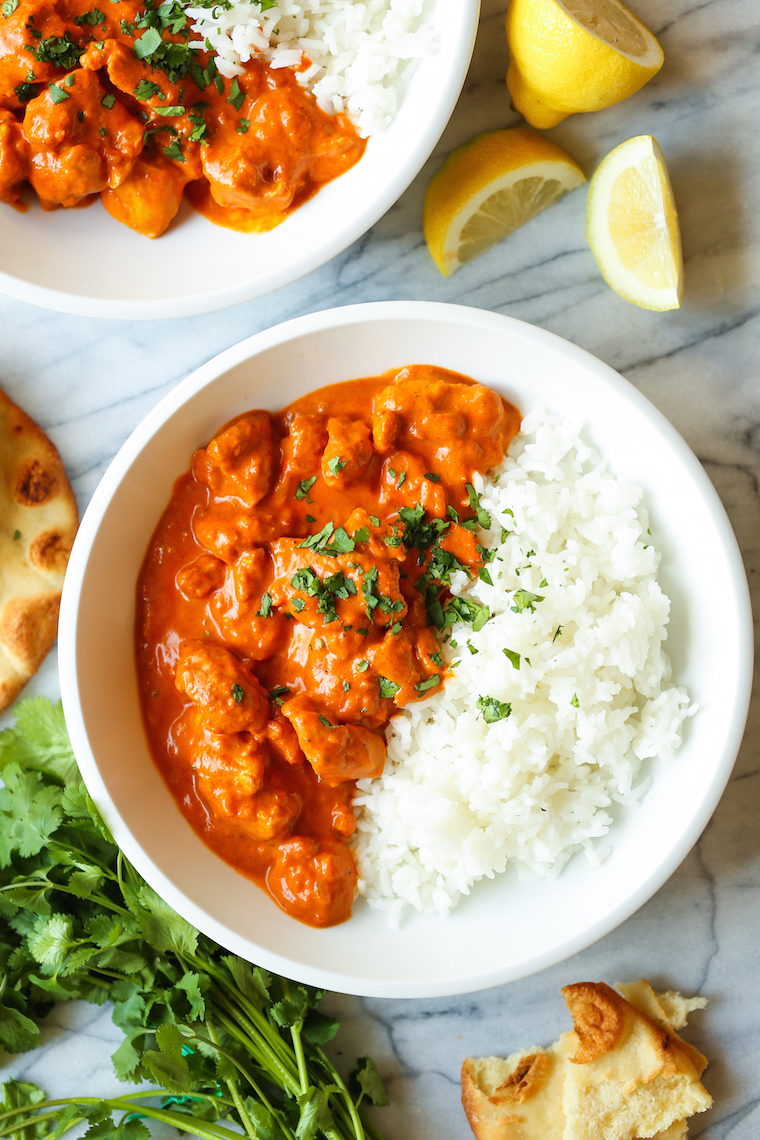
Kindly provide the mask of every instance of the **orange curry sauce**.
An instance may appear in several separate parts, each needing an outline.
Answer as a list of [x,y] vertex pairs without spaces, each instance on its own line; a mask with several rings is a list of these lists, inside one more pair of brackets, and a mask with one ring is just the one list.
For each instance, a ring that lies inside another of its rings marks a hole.
[[154,0],[4,0],[0,17],[0,201],[22,207],[21,190],[30,183],[44,209],[87,206],[100,196],[107,211],[116,219],[148,237],[159,237],[175,216],[185,195],[194,207],[217,224],[244,231],[271,229],[323,185],[356,164],[366,147],[346,117],[325,115],[289,68],[275,69],[253,58],[240,76],[230,81],[217,73],[213,54],[190,46],[198,42],[179,2]]
[[207,844],[231,865],[260,884],[288,914],[314,926],[330,926],[349,917],[357,873],[347,841],[356,827],[351,804],[355,779],[380,776],[385,761],[384,729],[396,709],[437,690],[445,677],[438,638],[456,618],[476,622],[486,616],[474,604],[452,598],[445,585],[456,568],[476,576],[483,563],[475,529],[479,507],[471,476],[497,465],[520,424],[519,412],[491,390],[457,374],[430,366],[410,366],[391,376],[344,382],[313,392],[278,414],[250,411],[222,428],[179,480],[148,548],[137,589],[136,649],[145,724],[153,757],[187,819]]

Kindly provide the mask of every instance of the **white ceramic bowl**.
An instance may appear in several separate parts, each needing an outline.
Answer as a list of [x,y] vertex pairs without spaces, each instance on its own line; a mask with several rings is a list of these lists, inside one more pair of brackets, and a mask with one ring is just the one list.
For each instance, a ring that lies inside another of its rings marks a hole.
[[[234,952],[288,977],[337,991],[380,996],[429,996],[466,992],[514,979],[562,960],[610,931],[645,902],[680,864],[709,820],[731,772],[745,725],[752,675],[752,621],[745,573],[734,536],[718,496],[693,453],[667,421],[641,394],[606,365],[556,336],[504,316],[443,304],[388,302],[318,312],[258,334],[203,365],[160,402],[125,443],[93,496],[76,540],[64,588],[60,628],[60,673],[65,712],[75,752],[88,788],[127,856],[156,890],[197,927]],[[133,648],[135,581],[149,538],[168,500],[174,479],[188,467],[192,449],[205,444],[220,424],[250,408],[277,409],[308,390],[341,380],[381,373],[414,362],[432,363],[468,374],[500,391],[524,412],[541,407],[584,417],[588,437],[619,471],[644,485],[655,541],[663,554],[661,580],[673,603],[669,643],[676,678],[700,705],[676,757],[653,765],[655,779],[640,808],[621,812],[612,834],[613,852],[596,872],[577,858],[555,880],[521,885],[513,874],[479,884],[449,919],[413,914],[398,931],[390,929],[385,915],[358,901],[350,922],[327,930],[311,929],[288,917],[259,889],[226,865],[201,842],[181,815],[148,754],[140,717]]]
[[152,319],[192,315],[224,308],[260,296],[295,280],[331,259],[368,230],[397,200],[423,166],[441,136],[459,96],[472,55],[481,0],[433,0],[427,7],[440,46],[433,56],[421,62],[409,80],[398,113],[388,129],[370,139],[364,156],[354,168],[328,185],[277,228],[265,234],[243,234],[215,226],[184,204],[178,221],[155,242],[114,221],[99,202],[84,210],[67,209],[44,214],[36,203],[26,215],[0,205],[0,292],[35,304],[76,315],[129,319]]

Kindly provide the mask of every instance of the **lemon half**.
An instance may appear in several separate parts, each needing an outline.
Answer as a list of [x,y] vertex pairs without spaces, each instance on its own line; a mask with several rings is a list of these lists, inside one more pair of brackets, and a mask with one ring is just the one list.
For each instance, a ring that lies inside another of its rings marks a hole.
[[584,174],[576,162],[555,144],[523,126],[481,134],[451,154],[431,181],[426,194],[424,209],[424,231],[431,256],[444,276],[449,276],[465,262],[472,260],[534,216],[586,181]]
[[507,84],[515,107],[533,127],[551,128],[571,113],[592,111],[611,106],[637,91],[661,68],[664,58],[658,39],[618,0],[511,0],[506,17],[506,25],[510,56]]
[[644,308],[661,311],[678,308],[682,297],[683,269],[680,233],[676,206],[664,156],[656,140],[650,136],[637,136],[620,145],[605,158],[593,176],[589,189],[587,220],[587,238],[604,277],[619,295]]

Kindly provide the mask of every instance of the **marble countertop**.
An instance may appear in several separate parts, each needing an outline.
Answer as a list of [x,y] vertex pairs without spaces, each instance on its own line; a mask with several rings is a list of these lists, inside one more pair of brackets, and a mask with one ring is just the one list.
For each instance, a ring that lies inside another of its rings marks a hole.
[[[208,316],[154,322],[109,322],[64,316],[0,297],[0,385],[39,421],[59,447],[83,507],[125,437],[164,394],[193,368],[247,335],[302,313],[360,301],[406,298],[440,300],[492,309],[545,327],[584,347],[621,372],[658,406],[692,446],[715,484],[737,533],[754,595],[760,567],[760,341],[758,204],[760,200],[760,15],[755,0],[632,0],[632,7],[663,43],[666,65],[648,86],[620,106],[592,115],[572,116],[549,134],[590,172],[612,147],[638,133],[654,133],[667,157],[681,219],[686,270],[683,308],[657,315],[635,308],[611,293],[599,273],[584,237],[585,192],[578,191],[449,280],[442,280],[427,255],[421,229],[421,204],[427,181],[444,155],[476,133],[516,122],[504,83],[508,55],[502,26],[507,0],[484,0],[481,30],[463,95],[432,160],[395,207],[363,238],[327,265],[268,297]],[[394,1104],[377,1117],[388,1140],[466,1140],[470,1133],[459,1103],[458,1071],[465,1054],[508,1053],[525,1045],[550,1042],[568,1025],[558,987],[577,980],[648,978],[656,984],[710,997],[708,1011],[694,1015],[688,1037],[712,1060],[705,1079],[716,1107],[691,1123],[690,1136],[713,1140],[757,1140],[760,1135],[760,828],[760,706],[756,701],[731,783],[705,833],[674,876],[641,910],[610,935],[574,958],[525,980],[483,992],[439,1000],[329,999],[345,1023],[339,1041],[348,1058],[371,1051],[385,1077]],[[5,1061],[0,1073],[33,1080],[53,1094],[107,1094],[118,1089],[108,1057],[121,1038],[104,1009],[77,1004],[55,1010],[38,1051]],[[53,654],[27,691],[56,694],[57,679]]]

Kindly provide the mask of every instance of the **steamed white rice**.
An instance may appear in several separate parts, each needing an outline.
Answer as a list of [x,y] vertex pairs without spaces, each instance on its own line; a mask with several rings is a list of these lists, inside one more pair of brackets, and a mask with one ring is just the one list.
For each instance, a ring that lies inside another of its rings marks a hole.
[[197,47],[208,47],[216,53],[216,66],[227,79],[243,73],[245,63],[257,54],[275,68],[302,68],[297,75],[299,82],[311,89],[322,109],[331,114],[345,112],[352,120],[363,138],[384,129],[394,117],[399,101],[400,84],[410,63],[434,53],[436,37],[425,18],[426,0],[278,0],[273,4],[268,0],[209,0],[209,6],[190,5],[185,8],[193,30],[204,39]]
[[[670,661],[663,649],[671,604],[656,581],[660,557],[653,547],[640,490],[614,474],[581,439],[579,426],[544,412],[528,416],[500,470],[475,483],[493,523],[479,538],[496,556],[488,567],[494,585],[460,576],[453,590],[488,606],[493,616],[477,634],[468,625],[456,625],[443,653],[452,670],[442,692],[398,713],[387,730],[388,757],[382,778],[358,782],[355,850],[362,894],[397,923],[404,906],[447,914],[477,881],[514,866],[524,879],[556,875],[574,853],[583,850],[593,866],[606,856],[612,804],[635,805],[649,786],[640,769],[648,757],[665,757],[680,745],[683,720],[696,711],[684,689],[672,686]],[[476,705],[479,695],[511,704],[511,714],[488,724]],[[527,591],[541,599],[514,613],[517,590]],[[519,656],[518,669],[503,650]]]

